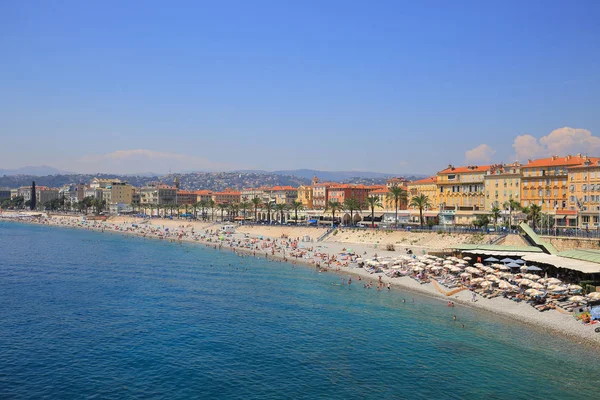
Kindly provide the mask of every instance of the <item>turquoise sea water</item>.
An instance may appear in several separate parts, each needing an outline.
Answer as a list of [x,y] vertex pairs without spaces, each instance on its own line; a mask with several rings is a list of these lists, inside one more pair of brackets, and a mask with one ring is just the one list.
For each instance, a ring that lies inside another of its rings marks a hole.
[[599,353],[538,330],[461,307],[449,310],[443,302],[396,290],[390,293],[364,289],[356,279],[350,287],[331,285],[340,281],[338,274],[318,274],[311,268],[239,257],[231,253],[192,245],[184,245],[78,230],[0,223],[0,398],[93,398],[312,399],[465,398],[506,399],[529,398],[561,399],[598,397]]

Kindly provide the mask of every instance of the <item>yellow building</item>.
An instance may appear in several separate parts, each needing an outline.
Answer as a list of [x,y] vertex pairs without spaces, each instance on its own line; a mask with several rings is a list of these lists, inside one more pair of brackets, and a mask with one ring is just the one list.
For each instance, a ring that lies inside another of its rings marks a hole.
[[271,198],[274,198],[276,204],[284,204],[288,206],[292,206],[293,202],[297,200],[298,194],[298,189],[290,186],[278,186],[270,188],[270,192]]
[[596,229],[599,227],[598,222],[600,214],[600,159],[596,158],[588,158],[580,165],[568,167],[568,187],[567,210],[562,212],[557,212],[556,219],[556,227],[572,227],[577,226],[582,229]]
[[[569,171],[569,167],[573,167],[582,165],[586,162],[587,157],[579,155],[562,157],[555,156],[548,158],[533,160],[529,160],[527,164],[521,167],[522,173],[521,182],[521,206],[526,207],[536,204],[542,207],[542,212],[547,213],[560,215],[573,214],[564,211],[570,211],[568,207]],[[573,187],[573,196],[575,196],[575,190]]]
[[449,167],[437,173],[437,183],[439,190],[438,200],[440,209],[440,224],[470,225],[479,215],[485,214],[485,192],[484,179],[491,166],[466,166],[456,167],[449,165]]
[[[425,222],[432,218],[437,218],[440,204],[439,199],[439,189],[437,183],[437,176],[430,177],[415,181],[410,182],[407,184],[408,204],[411,202],[413,197],[423,195],[427,196],[432,206],[432,207],[424,211],[424,218]],[[414,207],[407,206],[410,210],[410,219],[412,222],[419,223],[419,210]]]
[[[376,189],[369,192],[367,196],[374,196],[378,198],[381,205],[381,207],[376,207],[375,210],[378,211],[386,211],[395,210],[394,202],[390,199],[388,195],[389,191],[387,187],[381,186]],[[399,203],[399,209],[402,209],[402,205]]]
[[126,182],[114,181],[106,188],[110,190],[110,203],[115,204],[129,204],[133,203],[133,198],[134,190],[133,186]]
[[504,204],[511,200],[520,202],[521,170],[521,164],[517,162],[511,164],[493,165],[485,176],[484,180],[485,184],[485,202],[484,209],[489,212],[496,206],[503,210]]
[[302,185],[304,186],[299,186],[297,192],[297,201],[301,202],[305,208],[306,209],[312,209],[313,207],[313,190],[312,186],[306,186]]

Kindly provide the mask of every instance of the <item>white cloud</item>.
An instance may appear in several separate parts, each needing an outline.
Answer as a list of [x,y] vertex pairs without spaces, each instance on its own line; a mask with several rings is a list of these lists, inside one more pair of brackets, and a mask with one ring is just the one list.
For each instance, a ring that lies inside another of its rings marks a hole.
[[537,157],[542,156],[543,150],[539,144],[536,138],[530,135],[527,134],[516,137],[513,143],[513,148],[515,149],[516,159],[524,162],[528,159],[532,159]]
[[480,144],[480,145],[472,149],[465,152],[465,159],[468,164],[488,163],[492,161],[492,158],[497,151],[492,148],[486,144]]
[[203,158],[184,154],[166,152],[162,152],[146,149],[132,149],[130,150],[117,150],[113,152],[99,155],[93,154],[86,155],[77,161],[77,165],[80,170],[88,172],[127,173],[142,173],[147,172],[164,173],[170,170],[174,172],[187,171],[194,171],[221,170],[233,168],[227,163],[213,162]]
[[578,153],[585,154],[596,154],[600,152],[600,138],[592,135],[590,130],[566,127],[563,127],[552,131],[549,135],[541,137],[538,141],[535,137],[527,134],[516,137],[513,143],[517,159],[523,162],[538,157],[548,157],[554,155],[564,156],[569,154],[573,155]]

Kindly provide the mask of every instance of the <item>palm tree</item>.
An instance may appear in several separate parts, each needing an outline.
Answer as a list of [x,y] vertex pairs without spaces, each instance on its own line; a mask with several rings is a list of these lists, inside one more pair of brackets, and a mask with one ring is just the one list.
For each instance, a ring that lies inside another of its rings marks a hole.
[[218,207],[221,213],[221,220],[223,223],[224,217],[224,212],[228,207],[229,205],[226,203],[221,203],[217,204],[217,209]]
[[258,208],[262,205],[262,201],[258,197],[254,197],[251,201],[252,204],[254,208],[254,221],[255,223],[258,221],[257,216],[257,212]]
[[420,227],[423,228],[424,221],[423,216],[423,209],[431,207],[432,205],[428,196],[424,195],[425,194],[421,194],[412,198],[410,203],[409,206],[414,207],[419,209]]
[[374,228],[374,212],[376,207],[382,207],[382,205],[378,196],[368,196],[366,199],[366,206],[371,209],[371,227]]
[[355,211],[360,211],[361,209],[361,205],[359,201],[357,199],[353,198],[346,198],[343,204],[345,210],[349,211],[350,213],[351,220],[350,221],[350,225],[354,225],[353,215]]
[[237,215],[239,211],[239,206],[236,202],[232,203],[228,206],[228,210],[231,218],[232,218],[232,221],[236,219],[235,218]]
[[399,186],[395,185],[390,187],[389,187],[387,195],[388,200],[393,201],[395,206],[395,227],[398,228],[398,213],[399,203],[407,201],[407,191]]
[[295,221],[297,225],[298,223],[298,211],[300,210],[304,210],[305,207],[304,206],[302,202],[296,200],[292,202],[291,207],[294,210],[295,214]]
[[214,199],[210,198],[212,199],[207,200],[207,208],[211,209],[211,216],[213,222],[214,220],[214,210],[216,206]]
[[251,207],[251,203],[245,200],[240,203],[239,204],[239,209],[242,210],[243,214],[244,222],[246,219],[247,210]]
[[279,203],[281,204],[275,204],[275,211],[280,214],[280,222],[283,226],[284,217],[284,213],[287,209],[287,204],[283,203]]
[[136,204],[137,203],[132,202],[131,201],[130,206],[132,209],[132,213],[135,214]]
[[497,222],[501,215],[501,209],[496,205],[494,205],[491,210],[490,216],[494,221],[494,227],[496,230],[497,224]]
[[200,205],[199,202],[194,202],[192,205],[192,209],[194,217],[194,219],[197,219],[197,211]]
[[528,207],[526,207],[522,210],[526,215],[528,221],[529,219],[532,223],[534,231],[535,230],[540,219],[541,214],[541,210],[542,210],[540,206],[536,204],[533,204]]
[[271,221],[271,213],[273,206],[273,205],[270,200],[263,204],[264,207],[267,211],[267,222],[270,223]]
[[514,200],[515,199],[510,199],[503,204],[504,209],[509,211],[509,229],[513,228],[512,227],[512,217],[513,211],[517,210],[517,211],[522,209],[522,208],[519,202]]
[[201,211],[201,215],[203,220],[206,220],[207,218],[207,213],[204,211],[209,207],[209,203],[208,200],[202,200],[198,202],[199,207]]
[[330,209],[332,213],[332,228],[335,224],[335,214],[337,211],[341,211],[343,208],[342,204],[340,203],[336,200],[331,200],[327,203],[326,208],[327,209],[325,210]]
[[94,199],[92,204],[94,205],[96,215],[99,215],[103,210],[106,204],[106,201],[98,198],[99,199]]

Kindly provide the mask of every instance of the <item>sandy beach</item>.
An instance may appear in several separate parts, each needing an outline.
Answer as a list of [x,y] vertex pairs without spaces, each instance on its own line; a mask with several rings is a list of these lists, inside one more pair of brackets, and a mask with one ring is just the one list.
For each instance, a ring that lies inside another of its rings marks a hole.
[[[335,235],[330,235],[325,241],[317,242],[317,238],[327,231],[323,228],[276,226],[241,226],[232,234],[218,233],[219,223],[161,219],[143,220],[126,217],[117,217],[104,221],[84,221],[81,217],[59,216],[44,218],[17,218],[5,213],[0,220],[6,220],[117,233],[155,239],[202,244],[217,249],[296,263],[318,268],[325,273],[334,273],[353,277],[354,284],[362,285],[372,281],[375,285],[379,280],[385,285],[389,284],[394,288],[422,294],[444,302],[453,301],[457,307],[472,307],[527,324],[537,329],[550,330],[579,343],[600,347],[600,335],[593,330],[599,325],[584,325],[567,312],[556,310],[540,312],[524,302],[519,303],[500,297],[489,299],[476,295],[476,302],[472,301],[473,292],[466,290],[447,296],[449,291],[434,283],[421,283],[407,276],[391,278],[384,273],[372,273],[353,262],[341,261],[338,257],[351,247],[354,253],[364,259],[405,254],[405,248],[411,248],[417,254],[442,249],[455,240],[469,240],[462,237],[443,237],[443,235],[405,232],[383,233],[364,231],[341,230]],[[403,238],[409,241],[408,245],[396,245],[396,251],[386,251],[384,244],[401,242]]]

